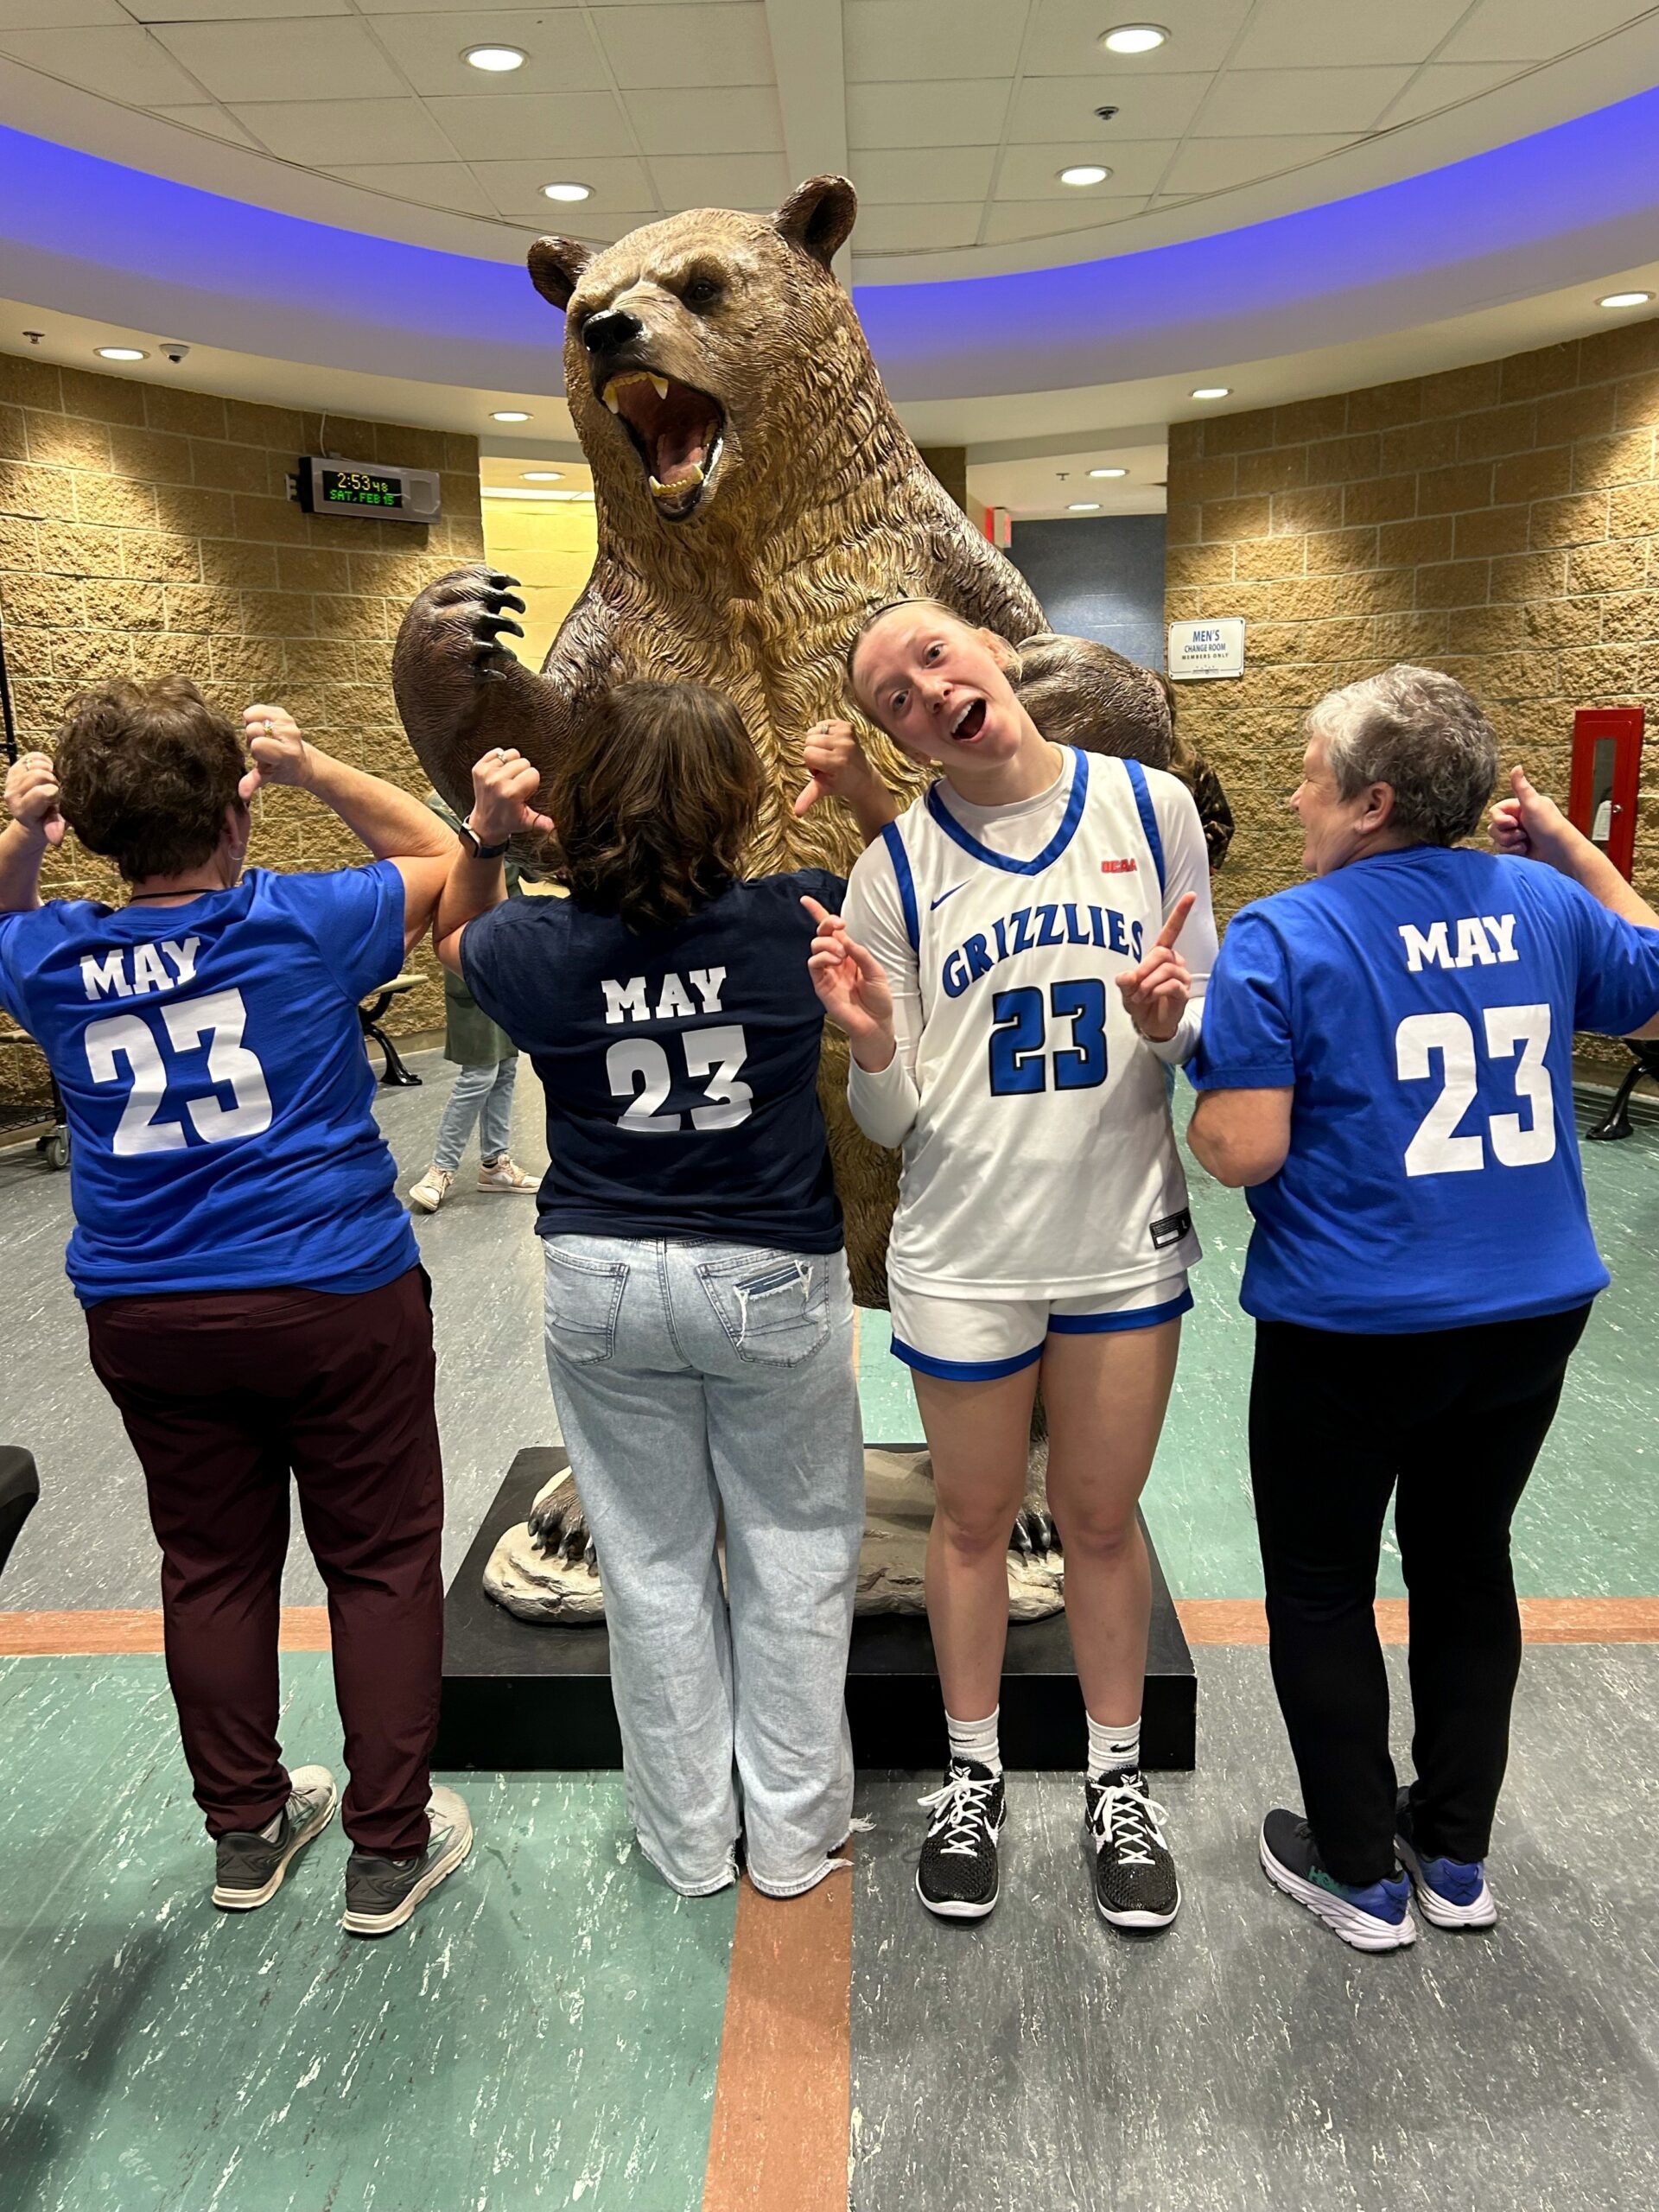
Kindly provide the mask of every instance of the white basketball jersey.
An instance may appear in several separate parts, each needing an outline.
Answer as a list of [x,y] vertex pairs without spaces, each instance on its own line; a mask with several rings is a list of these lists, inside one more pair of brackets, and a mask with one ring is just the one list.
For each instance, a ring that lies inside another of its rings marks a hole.
[[1066,1297],[1154,1284],[1199,1257],[1167,1103],[1163,1065],[1136,1035],[1115,984],[1115,976],[1140,959],[1162,925],[1164,853],[1147,773],[1138,763],[1067,749],[1070,786],[1061,822],[1045,848],[1029,861],[1016,861],[979,842],[931,787],[859,861],[859,875],[891,867],[918,969],[923,1023],[915,1072],[921,1109],[906,1144],[887,1267],[900,1285],[938,1295]]

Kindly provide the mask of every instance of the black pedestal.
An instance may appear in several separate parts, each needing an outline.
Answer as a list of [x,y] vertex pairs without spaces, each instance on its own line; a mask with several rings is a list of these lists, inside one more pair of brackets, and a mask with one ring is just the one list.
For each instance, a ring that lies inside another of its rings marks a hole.
[[[575,1629],[520,1621],[485,1597],[482,1569],[503,1533],[526,1516],[535,1493],[567,1464],[563,1449],[542,1447],[522,1451],[514,1460],[449,1591],[446,1606],[442,1720],[435,1764],[443,1770],[601,1770],[620,1766],[620,1745],[610,1690],[607,1632],[602,1625]],[[927,1621],[919,1616],[881,1616],[855,1623],[846,1700],[857,1764],[865,1768],[928,1769],[943,1764],[945,1736]],[[1063,1616],[1011,1626],[1002,1686],[1001,1739],[1005,1764],[1018,1769],[1080,1767],[1084,1741],[1083,1707]],[[1152,1622],[1143,1713],[1142,1763],[1153,1770],[1192,1770],[1195,1762],[1196,1679],[1190,1652],[1154,1552]]]

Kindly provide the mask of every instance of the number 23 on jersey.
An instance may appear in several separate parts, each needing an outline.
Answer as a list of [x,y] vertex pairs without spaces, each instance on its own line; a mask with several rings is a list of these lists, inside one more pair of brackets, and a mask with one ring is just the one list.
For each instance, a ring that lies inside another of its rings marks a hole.
[[1544,1058],[1550,1039],[1551,1013],[1548,1003],[1488,1007],[1483,1020],[1484,1055],[1491,1061],[1519,1061],[1511,1076],[1516,1101],[1529,1109],[1527,1119],[1515,1112],[1488,1112],[1485,1132],[1456,1133],[1483,1091],[1480,1052],[1472,1025],[1464,1015],[1454,1012],[1414,1014],[1400,1023],[1395,1033],[1396,1074],[1402,1084],[1431,1079],[1436,1055],[1440,1062],[1441,1088],[1405,1150],[1404,1165],[1408,1178],[1479,1171],[1487,1165],[1486,1144],[1498,1165],[1510,1167],[1541,1165],[1554,1157],[1557,1141],[1551,1077]]

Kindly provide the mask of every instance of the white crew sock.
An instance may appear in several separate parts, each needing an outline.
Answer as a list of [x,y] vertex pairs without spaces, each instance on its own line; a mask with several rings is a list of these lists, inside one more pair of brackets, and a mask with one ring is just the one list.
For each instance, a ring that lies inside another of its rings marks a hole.
[[1138,1714],[1131,1723],[1116,1725],[1103,1723],[1086,1714],[1088,1734],[1087,1772],[1094,1780],[1114,1772],[1135,1770],[1139,1768],[1141,1720]]
[[988,1769],[994,1777],[1003,1772],[998,1741],[1000,1704],[985,1719],[963,1722],[945,1713],[950,1758],[972,1762]]

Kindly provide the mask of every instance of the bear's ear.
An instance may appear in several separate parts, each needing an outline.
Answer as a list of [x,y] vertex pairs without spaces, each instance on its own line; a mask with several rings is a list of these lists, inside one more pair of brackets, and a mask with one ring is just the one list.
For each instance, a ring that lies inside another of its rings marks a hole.
[[838,250],[851,233],[856,218],[858,201],[854,187],[846,178],[828,174],[807,181],[791,194],[774,216],[775,226],[787,242],[803,251],[828,269]]
[[533,282],[543,296],[561,310],[565,308],[585,269],[593,257],[591,249],[576,241],[561,237],[544,237],[535,242],[528,251],[527,264]]

